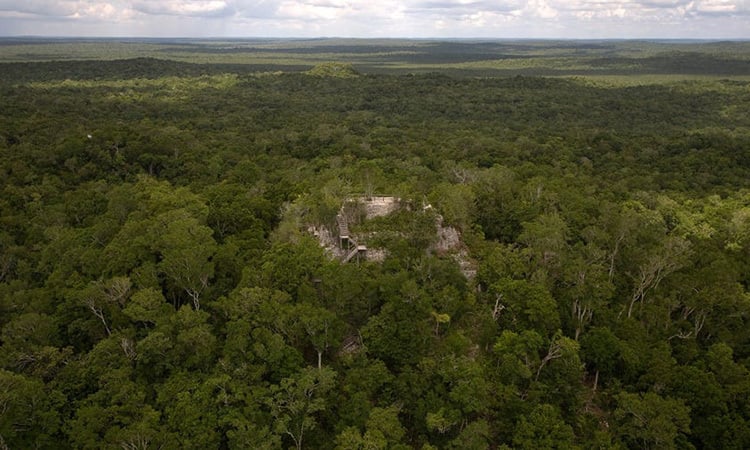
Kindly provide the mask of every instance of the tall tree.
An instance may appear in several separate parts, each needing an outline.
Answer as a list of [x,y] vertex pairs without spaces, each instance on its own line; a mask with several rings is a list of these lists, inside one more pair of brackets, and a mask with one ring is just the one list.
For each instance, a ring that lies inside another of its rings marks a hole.
[[270,401],[271,412],[275,420],[274,428],[277,432],[290,438],[298,450],[302,449],[306,434],[317,426],[316,414],[325,409],[326,405],[326,397],[329,391],[334,387],[336,372],[329,368],[311,368],[307,367],[290,378],[283,379],[280,384],[271,387],[272,397]]

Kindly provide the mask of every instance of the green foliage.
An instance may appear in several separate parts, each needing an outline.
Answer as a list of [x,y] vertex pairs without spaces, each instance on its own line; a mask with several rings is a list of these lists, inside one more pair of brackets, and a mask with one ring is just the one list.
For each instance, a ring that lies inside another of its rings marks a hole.
[[[11,40],[0,45],[0,304],[0,447],[19,448],[509,448],[750,448],[750,293],[750,215],[748,47],[745,43],[305,41],[154,41],[107,43],[40,40],[32,46]],[[336,216],[342,208],[354,218],[349,229],[371,258],[342,263],[336,251]],[[368,205],[350,200],[381,196],[399,197],[397,211],[367,220]],[[147,54],[161,58],[115,59]],[[7,63],[34,58],[57,61]]]
[[475,194],[468,185],[443,183],[436,186],[430,194],[430,201],[438,208],[447,224],[456,226],[463,230],[468,229],[473,221],[475,214],[474,208]]
[[684,405],[684,401],[660,397],[658,394],[648,392],[644,394],[632,394],[623,392],[617,395],[618,405],[613,414],[617,421],[617,432],[628,443],[635,446],[649,448],[678,448],[685,433],[689,433],[689,408]]
[[516,431],[513,438],[513,443],[516,448],[525,449],[573,449],[578,447],[574,445],[574,436],[572,428],[561,419],[559,412],[552,406],[547,404],[543,404],[538,406],[527,416],[522,417],[518,424]]
[[43,382],[4,370],[0,369],[0,404],[2,408],[0,412],[0,442],[9,447],[37,448],[53,446],[59,435],[62,417],[59,412],[65,400],[64,394],[45,386]]
[[368,354],[387,363],[391,368],[406,364],[412,364],[418,361],[427,344],[432,327],[430,323],[430,315],[422,293],[413,282],[407,282],[402,287],[397,297],[385,304],[378,314],[370,318],[367,324],[361,331],[363,343],[366,347]]
[[274,429],[278,434],[290,438],[297,448],[301,449],[303,445],[303,439],[307,432],[315,428],[317,424],[315,414],[325,409],[326,405],[325,399],[327,394],[334,386],[336,372],[328,368],[315,369],[308,367],[292,377],[283,379],[279,386],[272,386],[271,412],[275,420]]
[[560,319],[556,304],[550,293],[541,285],[522,280],[510,280],[506,278],[499,281],[491,286],[491,292],[496,295],[507,309],[508,322],[516,324],[521,329],[532,329],[544,335],[550,334],[560,327]]
[[350,63],[329,62],[327,63],[322,63],[315,66],[307,72],[310,75],[321,77],[350,78],[359,76],[359,74]]
[[373,408],[367,421],[366,430],[363,435],[354,427],[348,427],[336,437],[337,449],[388,449],[409,448],[404,445],[398,445],[405,435],[405,431],[398,418],[398,408],[392,406],[387,408]]
[[619,363],[620,351],[620,343],[616,336],[607,328],[594,328],[584,335],[581,341],[581,351],[583,359],[589,367],[589,369],[597,372],[603,377],[608,378],[616,375]]

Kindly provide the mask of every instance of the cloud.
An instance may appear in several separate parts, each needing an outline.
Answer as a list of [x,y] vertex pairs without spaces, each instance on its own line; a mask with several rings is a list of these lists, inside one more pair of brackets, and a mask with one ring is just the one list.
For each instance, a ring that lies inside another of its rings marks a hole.
[[[204,36],[210,33],[239,36],[315,36],[328,35],[369,37],[378,36],[437,37],[667,37],[750,37],[750,0],[400,0],[44,0],[0,0],[0,34],[40,34],[40,21],[47,25],[42,32],[67,35],[126,33],[155,36],[168,35]],[[69,23],[91,23],[89,28],[72,27]]]
[[318,20],[333,20],[345,18],[348,14],[349,7],[345,2],[323,1],[282,1],[279,5],[276,11],[279,18],[286,18],[315,21]]
[[234,9],[226,0],[206,0],[152,1],[133,1],[133,9],[139,12],[150,15],[194,16],[203,17],[221,17],[230,16],[234,13]]
[[276,16],[279,5],[280,2],[275,0],[234,0],[229,2],[236,12],[236,17],[255,18],[273,18]]
[[459,1],[430,1],[416,2],[413,7],[416,10],[440,10],[444,11],[459,10],[469,10],[477,12],[508,12],[522,9],[526,2],[518,0],[490,1]]
[[691,2],[688,0],[651,0],[647,1],[638,1],[637,4],[647,8],[674,8],[686,5]]
[[4,0],[0,0],[0,11],[54,17],[63,17],[72,16],[77,13],[81,6],[87,6],[81,4],[88,2],[70,1],[55,1],[33,0],[26,1]]
[[127,2],[115,0],[111,1],[79,0],[65,0],[57,1],[33,0],[21,2],[10,0],[0,0],[0,17],[18,17],[28,20],[58,20],[67,21],[71,20],[88,21],[118,21],[127,20],[133,16],[134,11],[128,7]]
[[699,13],[718,14],[736,13],[739,10],[737,2],[725,0],[700,0],[692,3],[692,7],[691,10]]

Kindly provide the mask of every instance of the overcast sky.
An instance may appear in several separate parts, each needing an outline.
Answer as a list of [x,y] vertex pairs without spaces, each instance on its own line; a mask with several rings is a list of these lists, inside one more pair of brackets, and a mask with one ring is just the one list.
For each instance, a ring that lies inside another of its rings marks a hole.
[[192,37],[425,37],[570,38],[693,38],[750,39],[750,0],[532,0],[528,1],[504,0],[237,0],[0,0],[0,35]]

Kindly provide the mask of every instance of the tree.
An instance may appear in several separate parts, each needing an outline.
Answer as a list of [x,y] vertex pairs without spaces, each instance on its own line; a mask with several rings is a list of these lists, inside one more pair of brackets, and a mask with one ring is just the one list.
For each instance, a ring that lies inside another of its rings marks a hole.
[[272,398],[270,400],[271,413],[274,418],[274,428],[278,433],[289,436],[298,450],[302,449],[305,435],[309,431],[315,428],[317,424],[315,415],[326,408],[326,395],[334,386],[336,374],[332,369],[326,368],[317,369],[308,367],[291,377],[283,379],[280,384],[271,387]]
[[474,208],[475,194],[468,185],[462,184],[454,184],[442,183],[435,187],[430,194],[430,199],[431,203],[436,205],[448,225],[455,226],[462,230],[466,230],[470,228],[475,214]]
[[668,398],[664,398],[655,393],[649,392],[641,394],[634,394],[622,392],[616,396],[617,406],[614,412],[617,434],[629,444],[642,448],[669,449],[678,448],[680,441],[690,430],[690,422],[689,409],[682,400]]
[[530,380],[534,376],[534,371],[539,368],[539,358],[538,353],[543,345],[544,341],[542,337],[534,331],[527,330],[519,334],[509,330],[504,330],[494,345],[493,350],[497,356],[499,364],[499,373],[503,383],[519,385],[526,380]]
[[579,348],[578,343],[573,340],[562,335],[558,332],[550,342],[547,352],[542,358],[536,371],[534,380],[537,381],[544,367],[551,362],[557,360],[564,358],[568,359],[572,358],[576,361],[578,359],[577,354]]
[[0,369],[0,446],[4,445],[8,448],[41,448],[54,446],[58,441],[61,422],[61,410],[66,400],[63,394],[46,386],[40,381]]
[[634,282],[629,304],[627,311],[627,317],[631,317],[635,303],[645,301],[646,295],[649,291],[659,286],[662,280],[670,274],[683,267],[686,262],[686,257],[689,253],[690,243],[684,239],[677,237],[668,237],[653,254],[649,255],[645,260],[640,263],[637,269],[637,273],[631,273],[630,275]]
[[592,329],[584,335],[581,341],[581,351],[584,361],[588,364],[590,369],[595,371],[595,375],[593,389],[597,389],[600,373],[607,378],[615,376],[620,353],[620,343],[616,336],[607,328],[596,327]]
[[429,321],[429,313],[424,299],[419,291],[409,292],[404,284],[404,299],[395,299],[386,303],[378,314],[371,317],[361,332],[363,341],[367,349],[368,354],[382,360],[391,367],[396,367],[418,361],[427,344],[431,329]]
[[157,404],[163,412],[163,421],[171,433],[173,433],[181,448],[218,448],[223,439],[227,424],[225,422],[226,416],[233,414],[236,403],[240,403],[229,375],[221,374],[206,375],[192,372],[176,371],[157,388]]
[[96,282],[92,282],[86,290],[80,294],[83,302],[87,308],[102,324],[108,336],[112,334],[111,328],[114,315],[120,315],[120,311],[125,305],[130,295],[132,284],[128,277],[113,277],[113,278]]
[[518,424],[513,437],[513,443],[516,448],[523,449],[574,449],[578,447],[574,443],[574,436],[572,428],[562,420],[559,412],[554,406],[547,404],[543,404],[534,408],[530,414],[522,417]]
[[148,288],[137,291],[133,294],[127,305],[122,312],[133,321],[149,326],[159,325],[163,324],[168,317],[173,311],[162,294],[162,293],[152,288]]
[[502,312],[503,323],[523,330],[532,329],[544,335],[550,335],[560,328],[560,318],[557,306],[549,291],[542,285],[524,280],[518,280],[503,278],[492,285],[489,290],[505,308]]
[[27,375],[33,375],[42,379],[49,380],[66,364],[66,360],[71,357],[72,348],[58,348],[57,327],[53,316],[30,312],[14,316],[2,329],[0,352],[0,367],[8,368]]
[[547,271],[556,271],[560,266],[568,247],[567,242],[569,231],[567,224],[558,214],[542,214],[531,221],[523,223],[523,231],[518,237],[519,241],[527,245],[533,253],[537,265]]
[[492,438],[490,427],[487,421],[480,419],[467,425],[463,428],[455,439],[450,442],[446,448],[458,450],[484,450],[488,449]]
[[[574,338],[577,340],[594,319],[595,314],[605,314],[607,310],[607,303],[614,294],[615,288],[607,274],[606,262],[606,251],[600,248],[593,242],[588,242],[584,245],[579,243],[571,248],[571,254],[563,264],[561,276],[552,294],[560,301],[564,301],[571,314],[563,322],[574,330]],[[589,230],[592,234],[597,232]]]
[[146,394],[142,388],[131,381],[127,370],[119,369],[104,373],[100,380],[100,389],[84,399],[76,410],[75,415],[68,423],[70,440],[75,446],[88,449],[99,448],[103,445],[112,447],[129,448],[143,448],[149,445],[158,446],[173,442],[170,437],[160,425],[160,414],[150,405],[145,402]]
[[343,328],[341,322],[335,315],[326,309],[314,306],[308,303],[303,303],[296,306],[293,313],[299,315],[302,327],[310,342],[317,352],[317,368],[322,368],[322,356],[331,346],[335,345],[340,341]]
[[169,328],[164,330],[170,333],[174,347],[170,354],[180,358],[180,366],[187,369],[208,370],[212,365],[216,357],[217,338],[214,334],[209,321],[210,316],[206,312],[194,310],[185,305],[171,317]]
[[213,265],[211,259],[216,250],[216,244],[212,237],[212,230],[194,218],[187,215],[183,212],[175,211],[157,217],[163,229],[157,247],[163,257],[157,266],[174,282],[176,287],[182,290],[189,296],[195,310],[199,310],[201,294],[206,288],[213,274]]
[[260,278],[256,285],[280,290],[288,293],[296,297],[299,293],[311,289],[313,277],[326,261],[323,251],[318,242],[311,237],[303,237],[296,243],[277,243],[269,251],[264,254],[260,269]]
[[209,186],[206,190],[208,211],[207,224],[213,229],[218,241],[224,241],[227,237],[249,230],[260,229],[266,236],[270,231],[276,219],[273,206],[267,199],[256,195],[246,187],[238,184],[226,182]]
[[376,407],[371,410],[366,426],[366,430],[363,435],[356,427],[349,427],[337,436],[336,441],[338,450],[350,450],[363,449],[374,450],[399,448],[399,445],[405,434],[405,430],[398,418],[399,408],[395,406],[391,406],[386,408]]
[[338,428],[344,428],[352,426],[359,432],[365,425],[371,410],[378,402],[387,397],[387,393],[393,384],[394,376],[382,361],[370,359],[361,351],[341,358],[342,370],[341,389],[343,393],[336,403],[336,411],[339,422]]
[[511,169],[501,166],[495,166],[485,171],[479,173],[477,179],[472,185],[475,195],[475,204],[474,209],[478,212],[476,221],[481,227],[487,239],[495,239],[504,243],[515,242],[522,230],[521,223],[531,218],[531,212],[529,208],[518,201],[519,195],[519,184],[516,173]]

